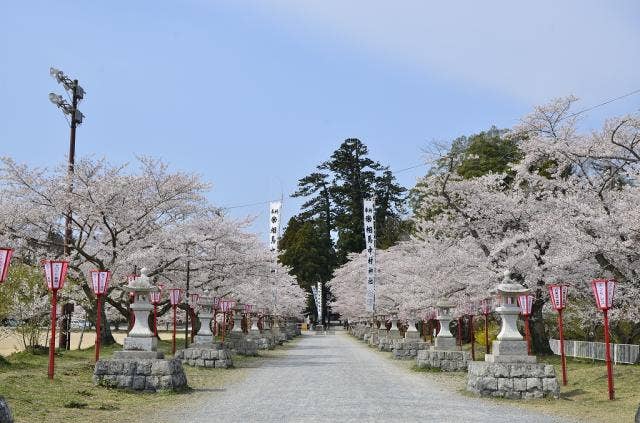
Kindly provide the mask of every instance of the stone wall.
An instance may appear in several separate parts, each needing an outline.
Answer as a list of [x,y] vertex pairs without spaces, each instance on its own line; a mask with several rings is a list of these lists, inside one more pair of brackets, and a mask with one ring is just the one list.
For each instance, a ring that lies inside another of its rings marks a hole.
[[416,359],[416,364],[418,368],[436,368],[445,371],[466,371],[468,364],[470,361],[470,353],[463,351],[450,351],[428,350],[421,350],[417,352]]
[[180,360],[175,358],[170,360],[160,359],[114,359],[100,360],[95,364],[93,380],[96,385],[115,388],[154,392],[160,390],[179,391],[187,387],[187,380]]
[[233,366],[233,364],[230,352],[219,344],[217,345],[202,345],[196,344],[186,349],[181,349],[176,352],[175,357],[181,359],[183,363],[192,366],[214,368],[228,368]]
[[540,364],[470,362],[468,368],[468,375],[467,390],[481,396],[492,397],[502,397],[512,399],[528,399],[548,397],[559,398],[559,386],[553,365]]
[[428,349],[430,344],[419,339],[405,339],[399,340],[395,340],[392,347],[393,357],[396,359],[411,359],[417,356],[419,351]]

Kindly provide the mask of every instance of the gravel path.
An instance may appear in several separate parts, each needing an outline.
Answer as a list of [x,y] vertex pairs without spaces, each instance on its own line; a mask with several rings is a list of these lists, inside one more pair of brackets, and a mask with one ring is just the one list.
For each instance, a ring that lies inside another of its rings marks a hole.
[[213,392],[189,407],[175,410],[168,416],[163,412],[162,420],[172,422],[348,422],[528,422],[560,422],[564,420],[509,406],[494,404],[488,401],[463,396],[448,388],[438,385],[427,375],[408,371],[338,330],[335,335],[319,336],[306,335],[284,357],[266,361],[257,368],[250,369],[247,379],[228,387],[224,392]]

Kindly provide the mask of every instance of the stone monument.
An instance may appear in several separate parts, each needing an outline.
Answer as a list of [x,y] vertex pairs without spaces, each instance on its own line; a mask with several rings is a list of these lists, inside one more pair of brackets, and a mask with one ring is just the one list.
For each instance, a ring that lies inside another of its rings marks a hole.
[[123,350],[115,352],[112,358],[100,360],[95,364],[93,381],[97,385],[126,389],[152,391],[163,390],[181,390],[187,387],[187,380],[183,370],[181,361],[177,358],[165,359],[163,354],[157,351],[157,339],[153,334],[148,325],[149,312],[154,309],[149,300],[149,293],[159,289],[151,284],[147,269],[143,267],[140,277],[131,279],[125,290],[135,294],[135,302],[130,306],[135,315],[135,322],[124,342]]
[[513,281],[509,271],[505,271],[502,283],[497,286],[496,292],[500,300],[500,305],[495,309],[502,319],[501,328],[496,340],[492,344],[492,354],[486,354],[484,362],[469,362],[468,373],[467,390],[483,396],[502,397],[514,399],[524,399],[548,397],[559,398],[559,386],[553,365],[537,364],[535,356],[529,356],[527,352],[527,345],[517,328],[517,321],[519,310],[516,296],[530,292],[527,288]]
[[455,306],[447,301],[441,301],[435,304],[438,312],[437,319],[440,325],[440,329],[435,338],[434,345],[428,350],[417,351],[416,360],[417,367],[422,368],[437,368],[443,371],[463,371],[467,369],[468,362],[470,361],[470,355],[468,352],[457,350],[456,340],[452,335],[449,326],[452,319],[451,309]]
[[214,315],[213,311],[214,301],[205,291],[205,295],[198,299],[198,304],[201,308],[199,318],[201,323],[200,328],[194,339],[195,342],[189,346],[189,348],[180,350],[176,352],[176,357],[181,359],[184,363],[192,366],[203,367],[227,368],[233,366],[233,364],[230,351],[220,342],[216,342],[210,328],[211,321]]

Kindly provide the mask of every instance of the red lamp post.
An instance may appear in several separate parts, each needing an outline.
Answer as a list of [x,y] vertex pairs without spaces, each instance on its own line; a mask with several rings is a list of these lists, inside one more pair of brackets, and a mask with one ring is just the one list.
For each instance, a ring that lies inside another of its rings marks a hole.
[[214,337],[219,335],[217,319],[217,315],[219,310],[220,310],[220,297],[214,297],[213,302],[213,310],[214,314],[212,322],[213,327],[212,330]]
[[8,275],[8,271],[10,263],[14,250],[10,248],[0,248],[0,283],[3,283],[6,279]]
[[485,353],[488,354],[490,353],[489,339],[488,332],[488,317],[491,312],[491,298],[486,298],[481,301],[480,306],[480,310],[484,317],[484,321],[485,343]]
[[567,386],[566,356],[565,358],[564,344],[563,325],[562,313],[565,307],[566,307],[568,286],[563,284],[554,284],[549,286],[549,292],[551,299],[552,306],[558,313],[559,341],[560,347],[562,371],[563,381],[563,385]]
[[517,300],[520,308],[520,311],[524,319],[525,335],[527,343],[528,354],[531,355],[531,341],[529,321],[529,317],[531,314],[533,301],[534,297],[530,294],[524,294],[518,296]]
[[158,284],[158,291],[150,292],[150,300],[153,305],[154,309],[153,318],[154,316],[154,335],[157,339],[158,337],[157,326],[157,306],[160,304],[162,295],[162,286]]
[[245,315],[243,320],[244,320],[246,332],[244,333],[249,333],[250,329],[251,319],[251,314],[253,309],[253,305],[251,304],[245,304],[244,307]]
[[459,348],[459,350],[462,350],[462,314],[459,314],[457,318],[457,341]]
[[224,343],[225,336],[226,326],[227,313],[232,310],[236,307],[236,302],[232,300],[220,300],[220,306],[222,313],[223,311],[222,330],[222,338],[221,342]]
[[195,336],[195,331],[196,327],[195,323],[196,317],[196,311],[197,301],[199,300],[200,294],[196,293],[191,293],[189,296],[189,309],[191,316],[191,340],[192,344]]
[[607,370],[609,400],[615,400],[615,394],[611,361],[610,340],[609,330],[608,311],[613,305],[613,300],[615,291],[616,283],[615,279],[597,279],[592,281],[592,287],[597,307],[603,312],[604,321],[605,353],[605,358]]
[[176,348],[176,309],[181,300],[182,294],[182,289],[178,288],[169,288],[169,295],[170,303],[172,307],[173,311],[173,322],[172,345],[172,353],[175,354]]
[[97,307],[96,324],[95,358],[96,363],[99,359],[101,334],[101,323],[102,303],[101,298],[107,291],[111,276],[111,272],[107,271],[92,270],[90,273],[93,291],[96,296]]
[[60,260],[45,260],[42,262],[44,269],[46,282],[49,290],[52,291],[51,310],[51,337],[49,345],[49,356],[48,375],[49,379],[53,379],[54,374],[55,346],[55,336],[57,320],[57,294],[58,290],[63,288],[66,277],[68,265],[68,261]]

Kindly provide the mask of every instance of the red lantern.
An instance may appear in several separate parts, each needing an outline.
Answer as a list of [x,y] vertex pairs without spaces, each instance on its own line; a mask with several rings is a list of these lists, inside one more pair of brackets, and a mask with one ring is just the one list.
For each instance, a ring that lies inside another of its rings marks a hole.
[[552,307],[557,311],[563,310],[566,306],[567,302],[567,298],[568,286],[566,285],[549,285],[549,292],[551,299]]
[[45,277],[48,289],[52,291],[51,318],[52,325],[51,328],[51,337],[49,347],[49,355],[48,378],[53,379],[54,374],[55,346],[57,319],[57,291],[63,288],[66,277],[68,265],[68,261],[60,260],[43,260],[42,264],[44,269]]
[[176,306],[180,303],[182,294],[182,289],[176,288],[169,288],[169,295],[170,303],[172,307],[173,311],[173,324],[172,347],[172,353],[175,354],[176,348]]
[[611,358],[609,329],[608,314],[608,310],[612,308],[615,291],[616,283],[615,279],[597,279],[592,281],[592,288],[597,307],[603,312],[604,321],[605,353],[605,357],[608,379],[608,391],[610,400],[614,400],[615,396]]
[[528,354],[531,354],[531,342],[529,320],[529,316],[531,315],[534,296],[530,294],[523,294],[518,296],[517,300],[520,308],[520,311],[524,318],[525,328],[525,333],[527,344]]
[[553,284],[549,286],[549,292],[552,306],[558,313],[559,340],[560,346],[561,361],[562,367],[563,385],[567,386],[566,356],[565,358],[564,344],[563,325],[562,313],[567,303],[567,298],[568,286],[563,284]]
[[253,305],[251,304],[245,304],[244,307],[245,313],[251,313],[253,309]]
[[92,270],[90,273],[93,291],[96,296],[97,307],[96,326],[95,361],[99,361],[101,333],[101,325],[100,327],[102,310],[101,303],[101,298],[107,291],[112,272],[106,271]]
[[13,253],[14,250],[10,248],[0,248],[0,283],[4,282],[8,275],[8,270]]

